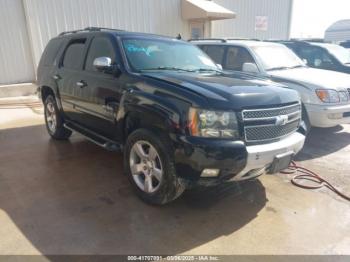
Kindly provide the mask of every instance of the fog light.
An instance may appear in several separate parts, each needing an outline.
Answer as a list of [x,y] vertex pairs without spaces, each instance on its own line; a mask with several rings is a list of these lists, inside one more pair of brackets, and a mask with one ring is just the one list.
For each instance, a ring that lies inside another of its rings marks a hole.
[[343,117],[343,113],[330,113],[332,114],[328,114],[328,118],[331,119],[342,119]]
[[219,169],[204,169],[201,175],[201,177],[217,177],[219,175],[220,171]]

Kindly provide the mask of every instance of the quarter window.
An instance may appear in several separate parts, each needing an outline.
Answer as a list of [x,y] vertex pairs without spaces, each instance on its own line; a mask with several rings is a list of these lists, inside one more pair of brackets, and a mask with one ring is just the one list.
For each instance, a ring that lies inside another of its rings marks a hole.
[[90,71],[97,71],[95,67],[93,65],[94,60],[99,57],[108,57],[112,59],[112,63],[114,62],[115,56],[115,52],[112,44],[110,40],[104,37],[96,37],[98,38],[94,38],[89,49],[89,50],[85,66],[85,70]]
[[79,69],[82,63],[84,52],[85,44],[85,40],[79,40],[71,43],[66,50],[63,61],[63,67],[71,69]]

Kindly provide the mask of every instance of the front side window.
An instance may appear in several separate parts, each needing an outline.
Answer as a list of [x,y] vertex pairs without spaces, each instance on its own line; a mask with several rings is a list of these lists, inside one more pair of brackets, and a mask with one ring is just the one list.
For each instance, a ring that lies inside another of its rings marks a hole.
[[209,56],[210,57],[214,60],[216,64],[218,64],[222,65],[223,63],[224,55],[225,51],[225,47],[223,46],[217,46],[213,45],[211,46],[207,46],[205,51]]
[[295,53],[285,46],[281,45],[265,46],[256,46],[252,48],[256,55],[260,60],[265,70],[275,70],[282,69],[299,67],[304,66],[303,62],[301,60]]
[[83,59],[84,52],[85,46],[85,40],[79,40],[71,43],[66,50],[65,53],[63,61],[63,67],[70,69],[79,69],[82,63]]
[[225,69],[238,71],[242,71],[243,69],[243,65],[246,63],[255,63],[255,62],[253,58],[249,52],[245,49],[241,47],[230,47],[228,50],[227,54],[227,58],[226,62]]
[[321,68],[325,66],[326,65],[333,64],[331,56],[323,49],[318,47],[303,47],[298,49],[298,54],[301,58],[306,60],[308,65],[312,67],[317,67]]
[[161,69],[194,71],[197,70],[218,70],[218,69],[214,62],[201,50],[197,47],[184,42],[172,40],[154,39],[135,38],[133,39],[123,39],[123,47],[128,61],[132,69],[139,71]]
[[104,37],[98,37],[94,38],[89,49],[87,57],[85,66],[85,70],[90,71],[97,71],[97,70],[93,65],[93,63],[96,58],[103,57],[108,57],[112,59],[112,63],[114,63],[115,59],[115,52],[112,44],[110,40]]

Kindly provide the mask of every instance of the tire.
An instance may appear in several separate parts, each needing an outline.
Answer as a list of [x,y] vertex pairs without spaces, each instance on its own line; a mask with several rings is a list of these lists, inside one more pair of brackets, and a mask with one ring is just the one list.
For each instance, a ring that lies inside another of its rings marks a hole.
[[185,191],[185,186],[178,177],[175,170],[173,155],[173,150],[167,137],[163,135],[156,134],[145,129],[139,129],[132,133],[127,140],[124,153],[124,165],[126,174],[130,182],[133,186],[138,196],[144,201],[150,204],[157,205],[163,205],[172,201],[179,197]]
[[62,116],[60,113],[59,109],[58,109],[56,101],[53,95],[47,95],[49,96],[45,99],[44,106],[44,111],[46,127],[49,134],[53,139],[58,140],[66,140],[71,136],[72,132],[64,127],[64,121]]
[[306,130],[305,137],[306,135],[307,137],[310,132],[312,127],[310,121],[305,107],[304,106],[303,104],[302,109],[302,120],[304,121]]

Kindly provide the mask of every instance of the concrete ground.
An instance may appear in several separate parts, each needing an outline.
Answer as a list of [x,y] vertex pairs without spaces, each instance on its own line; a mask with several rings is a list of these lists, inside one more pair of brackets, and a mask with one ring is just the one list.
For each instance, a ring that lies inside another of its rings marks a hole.
[[[146,205],[136,197],[122,171],[122,155],[105,151],[76,134],[67,142],[50,141],[43,124],[42,110],[34,103],[25,102],[33,108],[12,107],[0,100],[0,254],[210,254],[350,254],[350,204],[327,190],[309,191],[292,186],[288,175],[266,175],[255,181],[239,184],[226,184],[216,188],[188,192],[181,198],[167,206],[157,207]],[[319,173],[350,195],[350,125],[329,129],[315,129],[298,159],[300,164]]]

